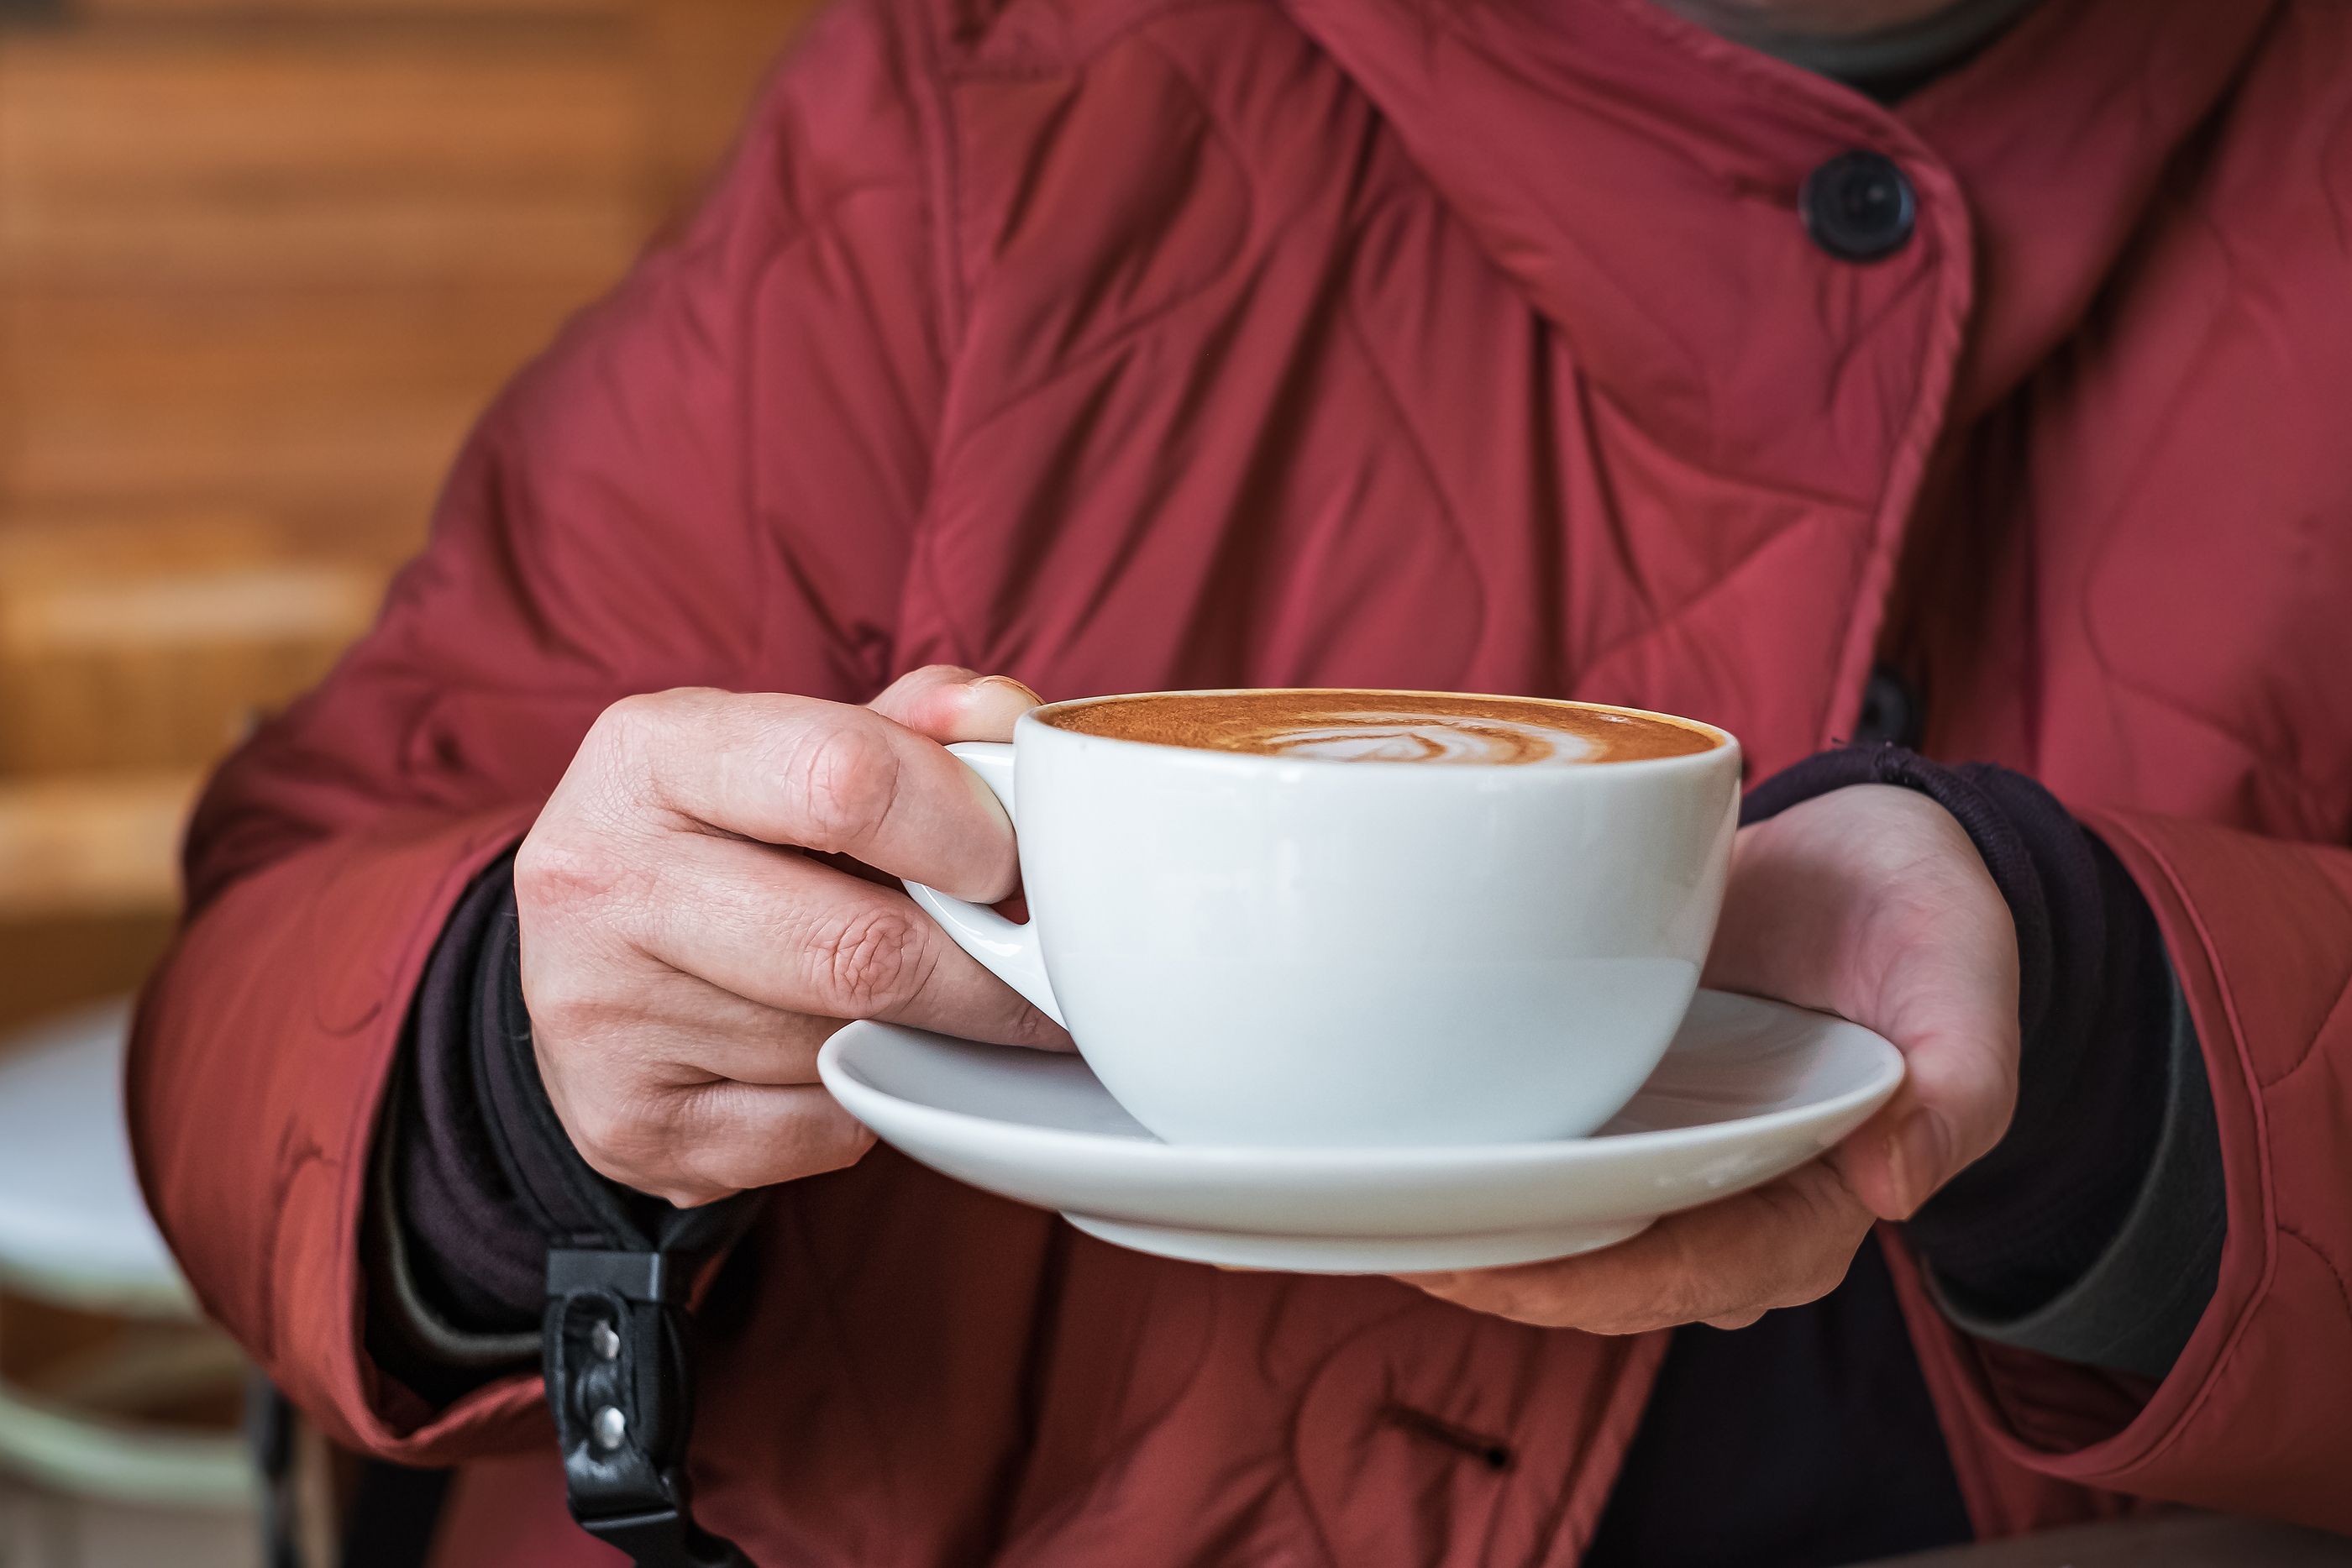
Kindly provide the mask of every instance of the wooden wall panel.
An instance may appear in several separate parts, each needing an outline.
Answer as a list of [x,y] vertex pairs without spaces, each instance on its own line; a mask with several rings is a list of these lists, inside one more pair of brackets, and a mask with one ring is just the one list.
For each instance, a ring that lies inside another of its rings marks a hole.
[[21,919],[0,916],[0,1037],[76,1004],[132,988],[160,957],[171,938],[173,918],[168,909],[83,916],[52,910]]
[[[304,538],[288,527],[226,514],[211,517],[164,514],[142,523],[21,527],[0,533],[0,781],[94,789],[134,772],[139,802],[153,799],[155,773],[188,774],[241,737],[254,722],[318,681],[344,645],[373,621],[389,562],[354,549],[343,537]],[[0,909],[29,907],[9,883],[28,864],[40,808],[60,805],[62,796],[33,793],[17,800],[16,862],[0,852]],[[132,883],[110,879],[107,899]],[[42,885],[57,889],[58,874],[47,873]],[[70,864],[95,863],[77,850]]]
[[664,202],[674,210],[692,205],[712,169],[737,134],[745,109],[772,71],[785,40],[814,6],[809,0],[663,0],[646,8],[642,24],[645,38],[644,60],[653,89],[656,173]]
[[217,24],[256,20],[372,21],[391,17],[481,22],[486,20],[566,18],[631,19],[655,0],[70,0],[71,12],[78,17],[100,20],[127,18]]
[[11,395],[0,430],[0,510],[47,517],[79,510],[264,508],[302,516],[341,515],[366,528],[395,514],[403,541],[418,539],[430,502],[459,440],[501,381],[542,345],[592,284],[572,290],[541,287],[397,287],[289,293],[230,290],[178,293],[25,288],[0,298],[0,361]]
[[209,31],[104,27],[19,37],[0,48],[0,269],[29,283],[342,287],[391,280],[537,280],[574,289],[610,277],[640,241],[655,188],[652,100],[631,28],[603,24],[530,29],[311,28]]
[[646,90],[628,58],[629,28],[598,24],[581,27],[308,27],[207,30],[96,26],[28,32],[9,38],[0,118],[11,158],[123,192],[223,188],[245,182],[383,178],[410,183],[445,178],[479,184],[529,173],[602,189],[643,153],[638,114],[627,108]]
[[367,622],[394,564],[415,547],[456,445],[499,384],[696,194],[806,0],[71,0],[42,25],[0,29],[0,1025],[136,980],[168,931],[179,827],[203,768],[245,727],[312,682]]

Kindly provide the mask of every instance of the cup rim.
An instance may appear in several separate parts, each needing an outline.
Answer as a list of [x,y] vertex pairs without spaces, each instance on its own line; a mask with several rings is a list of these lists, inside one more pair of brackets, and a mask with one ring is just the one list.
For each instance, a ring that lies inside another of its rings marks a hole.
[[1539,768],[1496,763],[1458,763],[1434,771],[1472,777],[1559,778],[1718,767],[1727,756],[1736,764],[1743,754],[1738,737],[1721,727],[1687,716],[1629,706],[1571,698],[1425,688],[1276,686],[1189,688],[1105,694],[1055,700],[1024,712],[1016,723],[1016,733],[1032,726],[1075,741],[1149,751],[1234,766],[1344,768],[1359,773],[1367,768],[1431,777],[1433,769],[1421,762],[1272,755],[1217,749],[1065,729],[1046,722],[1047,716],[1074,709],[1149,698],[1226,696],[1266,693],[1368,693],[1402,699],[1430,697],[1523,703],[1615,714],[1660,722],[1699,732],[1716,743],[1706,750],[1657,757]]

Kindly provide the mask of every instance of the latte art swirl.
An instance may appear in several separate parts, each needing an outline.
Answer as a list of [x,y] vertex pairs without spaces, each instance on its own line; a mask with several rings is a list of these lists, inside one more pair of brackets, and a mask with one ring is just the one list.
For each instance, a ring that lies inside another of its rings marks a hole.
[[1047,708],[1039,718],[1053,727],[1112,739],[1314,761],[1493,766],[1605,764],[1704,753],[1722,744],[1715,731],[1668,716],[1584,704],[1533,698],[1355,689],[1266,689],[1137,695]]
[[1310,757],[1333,760],[1501,765],[1562,764],[1584,761],[1594,747],[1582,737],[1557,729],[1505,718],[1366,713],[1328,716],[1328,722],[1222,737],[1219,747],[1276,756]]

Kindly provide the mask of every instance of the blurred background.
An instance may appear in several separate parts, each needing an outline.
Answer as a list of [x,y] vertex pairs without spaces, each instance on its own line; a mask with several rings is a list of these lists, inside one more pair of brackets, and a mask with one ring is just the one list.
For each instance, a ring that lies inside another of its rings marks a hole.
[[[0,0],[0,1568],[257,1562],[262,1531],[237,1435],[246,1391],[226,1348],[186,1322],[186,1306],[128,1190],[112,1082],[125,997],[169,938],[179,830],[206,766],[259,715],[314,681],[368,622],[390,571],[421,543],[435,491],[473,416],[569,311],[609,285],[649,239],[691,206],[767,67],[810,0]],[[319,1501],[334,1490],[334,1464],[297,1435],[277,1445]],[[288,1525],[324,1564],[326,1535],[311,1518]]]

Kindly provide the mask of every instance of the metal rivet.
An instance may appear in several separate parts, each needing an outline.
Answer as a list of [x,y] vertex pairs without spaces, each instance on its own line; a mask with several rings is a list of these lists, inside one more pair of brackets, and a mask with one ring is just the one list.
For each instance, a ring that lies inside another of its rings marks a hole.
[[599,1449],[609,1452],[621,1447],[625,1432],[625,1417],[616,1406],[607,1406],[598,1409],[592,1417],[591,1427],[593,1440]]
[[611,1323],[601,1319],[594,1322],[590,1331],[590,1345],[598,1359],[609,1362],[618,1359],[621,1350],[621,1340],[616,1331]]

